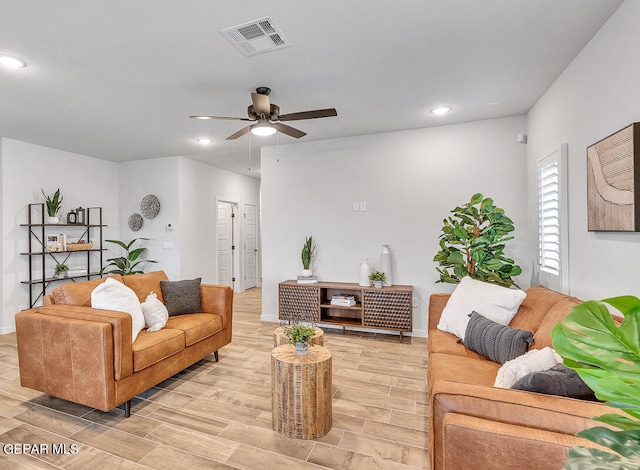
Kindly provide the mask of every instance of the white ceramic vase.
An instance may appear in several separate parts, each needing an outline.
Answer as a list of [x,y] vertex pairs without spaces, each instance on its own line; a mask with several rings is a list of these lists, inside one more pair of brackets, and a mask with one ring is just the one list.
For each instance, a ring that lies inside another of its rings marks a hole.
[[304,277],[311,277],[312,275],[312,269],[303,269],[301,275]]
[[47,224],[59,224],[59,217],[57,216],[52,216],[54,217],[48,216],[47,215],[46,220]]
[[389,245],[382,245],[380,268],[380,271],[384,272],[386,279],[383,286],[392,286],[391,256],[389,249]]
[[364,258],[360,266],[359,285],[365,287],[370,287],[371,283],[369,277],[371,273],[371,269],[367,262],[367,258]]

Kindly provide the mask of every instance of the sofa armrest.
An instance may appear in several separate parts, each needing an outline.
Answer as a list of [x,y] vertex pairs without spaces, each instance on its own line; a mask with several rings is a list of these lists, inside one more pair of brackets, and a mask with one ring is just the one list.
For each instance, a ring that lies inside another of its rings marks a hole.
[[112,354],[114,361],[114,379],[119,380],[133,374],[133,357],[131,345],[132,341],[132,320],[130,315],[124,312],[96,309],[90,307],[71,305],[51,305],[21,312],[16,315],[16,330],[19,316],[27,316],[35,313],[43,315],[49,315],[71,320],[78,320],[101,323],[106,323],[111,326],[113,350]]
[[[464,458],[466,462],[473,461],[476,468],[493,468],[489,461],[482,460],[497,453],[496,448],[505,449],[517,446],[513,462],[499,462],[503,466],[498,468],[560,468],[565,460],[557,461],[558,455],[566,456],[565,449],[577,444],[595,447],[589,441],[575,437],[576,432],[598,425],[591,417],[619,411],[599,403],[523,391],[444,381],[434,383],[431,399],[429,445],[432,469],[458,468],[446,459],[462,459],[462,456],[447,455],[451,449],[461,448],[459,438],[467,439],[473,436],[490,444],[493,450],[483,450],[481,446],[474,450],[466,447]],[[522,458],[537,448],[541,453],[548,452],[553,453],[555,466],[523,467]]]
[[201,302],[203,313],[216,313],[222,315],[222,321],[223,329],[231,329],[232,325],[233,293],[232,288],[228,286],[207,284],[201,284]]
[[428,330],[436,329],[440,319],[443,310],[448,300],[451,295],[450,293],[435,293],[430,295],[429,305],[428,326]]

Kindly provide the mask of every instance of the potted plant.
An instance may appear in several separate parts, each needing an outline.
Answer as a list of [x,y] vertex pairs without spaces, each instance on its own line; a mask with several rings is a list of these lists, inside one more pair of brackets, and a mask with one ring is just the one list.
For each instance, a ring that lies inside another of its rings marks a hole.
[[305,237],[305,242],[301,253],[301,257],[303,266],[302,276],[306,277],[310,277],[312,275],[312,271],[310,268],[310,264],[316,248],[313,244],[312,237]]
[[[599,301],[588,301],[574,307],[571,313],[555,326],[551,332],[554,349],[563,357],[565,366],[575,370],[585,383],[592,389],[599,400],[605,401],[606,405],[623,410],[625,414],[613,413],[592,418],[619,430],[598,426],[581,431],[577,435],[612,450],[612,452],[577,446],[570,449],[565,469],[635,469],[640,468],[640,338],[640,299],[632,296],[622,296]],[[621,326],[616,325],[606,304],[611,305],[622,313],[624,317]]]
[[383,284],[386,280],[386,275],[384,272],[378,271],[373,271],[369,276],[369,280],[373,282],[375,288],[382,288]]
[[[158,261],[143,259],[138,259],[142,253],[146,251],[146,247],[142,247],[131,250],[131,246],[138,240],[149,240],[146,238],[136,238],[127,243],[117,240],[106,240],[104,241],[116,244],[125,249],[125,256],[107,259],[108,264],[100,270],[100,274],[115,274],[126,275],[142,273],[143,271],[134,269],[139,265],[143,263],[155,263]],[[106,271],[110,267],[114,267],[113,269]]]
[[69,270],[69,268],[66,264],[60,263],[59,263],[55,265],[54,276],[56,278],[66,277]]
[[58,188],[55,193],[51,196],[46,195],[42,188],[41,191],[45,198],[45,202],[47,214],[47,224],[59,224],[59,218],[57,215],[60,209],[63,198],[60,193],[60,189]]
[[469,202],[452,210],[453,215],[443,221],[444,225],[439,240],[440,249],[433,259],[442,268],[436,268],[440,275],[438,282],[457,283],[465,276],[506,287],[518,286],[512,278],[522,273],[522,269],[514,261],[504,255],[505,243],[515,237],[509,235],[514,229],[513,221],[504,214],[504,210],[495,206],[492,198],[484,198],[481,193],[474,194]]
[[302,355],[307,354],[310,343],[310,339],[315,335],[315,327],[305,325],[303,324],[295,323],[287,327],[283,327],[284,332],[289,341],[290,344],[294,344],[296,348],[296,353]]

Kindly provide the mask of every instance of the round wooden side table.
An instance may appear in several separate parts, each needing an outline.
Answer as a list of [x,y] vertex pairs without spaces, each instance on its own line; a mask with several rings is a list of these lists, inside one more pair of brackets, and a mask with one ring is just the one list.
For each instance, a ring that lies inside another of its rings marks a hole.
[[303,439],[311,439],[323,436],[332,428],[332,357],[330,352],[322,346],[310,346],[307,355],[300,355],[295,352],[295,345],[287,344],[273,349],[271,362],[272,382],[272,428],[288,438]]
[[[288,344],[288,339],[286,336],[282,327],[277,327],[274,331],[274,348],[283,345]],[[324,346],[324,331],[316,326],[315,329],[315,335],[310,339],[310,343],[316,345],[320,346]]]

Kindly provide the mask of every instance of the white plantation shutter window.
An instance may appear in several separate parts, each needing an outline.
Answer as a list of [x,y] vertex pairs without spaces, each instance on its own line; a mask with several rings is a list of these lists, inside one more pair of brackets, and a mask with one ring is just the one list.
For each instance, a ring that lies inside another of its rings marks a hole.
[[567,192],[566,173],[567,144],[561,144],[560,148],[538,162],[538,253],[541,284],[552,289],[562,292],[568,291],[568,267],[567,200],[566,196]]

